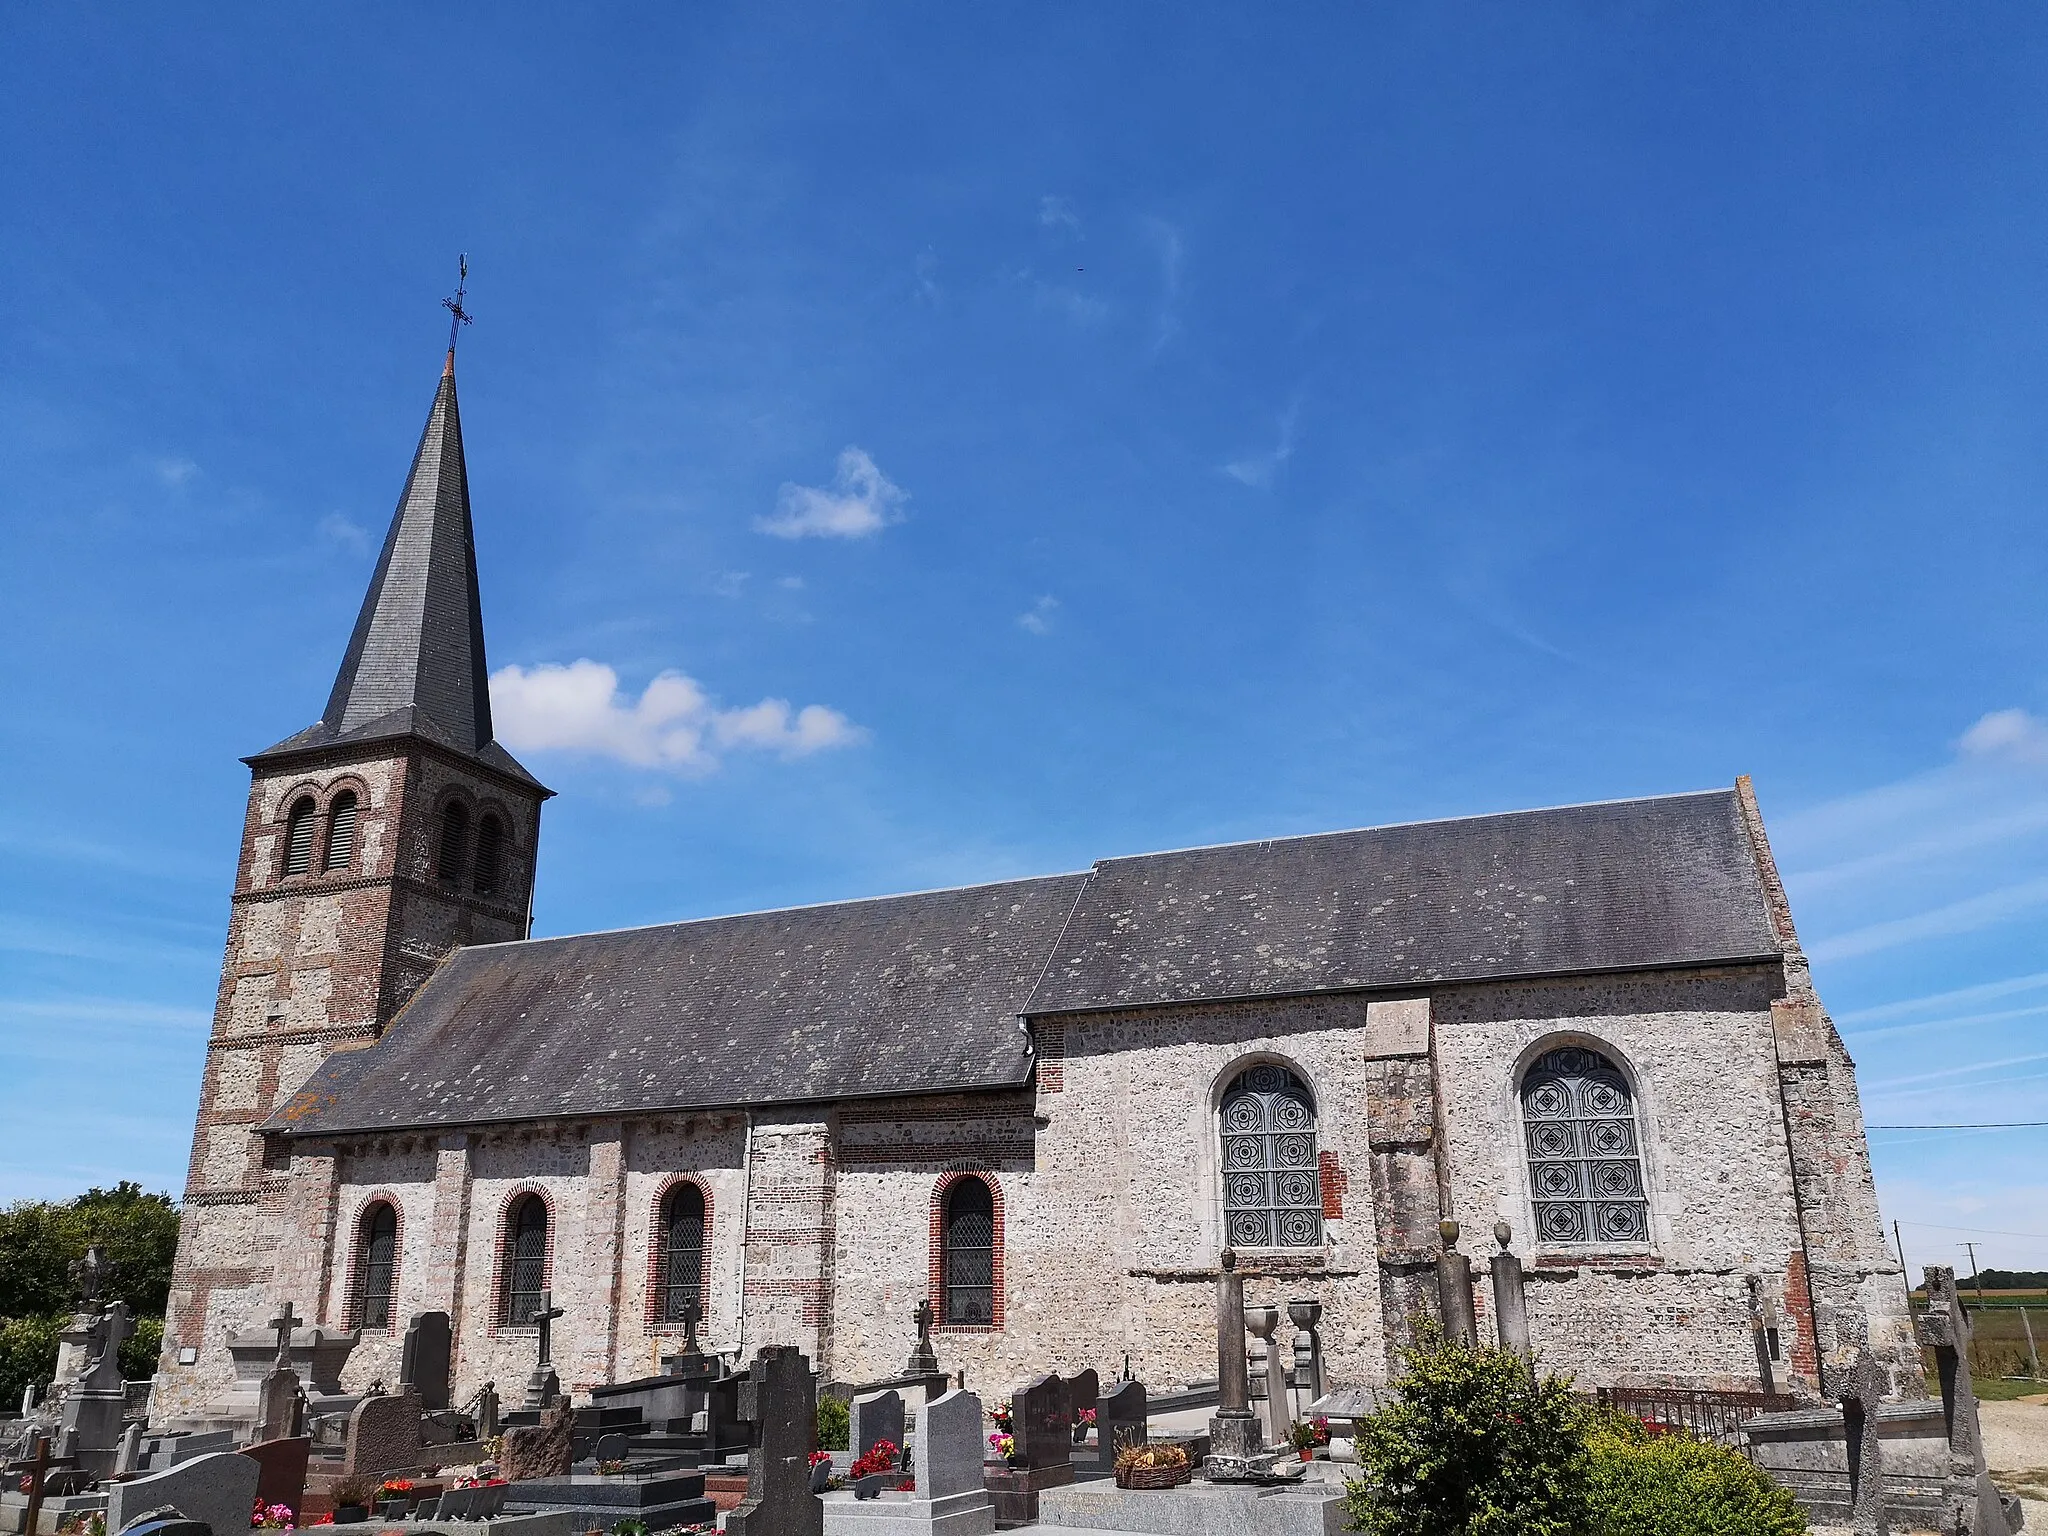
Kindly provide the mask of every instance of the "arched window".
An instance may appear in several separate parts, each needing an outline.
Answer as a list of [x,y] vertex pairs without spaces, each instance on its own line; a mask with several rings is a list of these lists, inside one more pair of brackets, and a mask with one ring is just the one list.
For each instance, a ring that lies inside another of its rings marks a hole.
[[682,1183],[670,1189],[662,1201],[661,1224],[663,1291],[660,1316],[663,1321],[680,1324],[684,1319],[684,1308],[693,1301],[702,1312],[706,1214],[703,1191],[694,1184]]
[[468,813],[460,803],[451,803],[443,810],[438,858],[438,873],[441,880],[453,882],[460,880],[468,850]]
[[473,867],[473,887],[479,894],[488,894],[496,890],[499,882],[503,837],[502,824],[496,815],[487,813],[482,818],[478,826]]
[[545,1201],[537,1194],[526,1194],[516,1204],[508,1216],[502,1321],[509,1325],[526,1325],[539,1312],[542,1292],[546,1289],[546,1259],[548,1239],[548,1211]]
[[980,1177],[961,1177],[946,1189],[943,1213],[943,1238],[944,1324],[987,1326],[994,1322],[995,1200],[988,1184]]
[[1546,1053],[1527,1069],[1521,1091],[1537,1239],[1540,1244],[1640,1246],[1649,1240],[1647,1205],[1632,1093],[1625,1078],[1609,1059],[1593,1049],[1570,1045]]
[[1288,1069],[1273,1063],[1258,1063],[1238,1075],[1227,1088],[1221,1104],[1222,1161],[1226,1243],[1235,1248],[1313,1248],[1322,1245],[1322,1210],[1314,1102],[1306,1086]]
[[389,1329],[396,1267],[397,1219],[395,1209],[386,1201],[377,1201],[365,1211],[360,1223],[358,1249],[358,1326],[368,1329]]
[[353,791],[344,791],[335,797],[330,807],[326,847],[323,860],[323,869],[329,871],[346,869],[353,859],[358,815],[358,799]]
[[286,851],[284,870],[285,875],[301,875],[310,871],[314,841],[316,810],[315,803],[311,797],[304,797],[292,806],[287,820]]

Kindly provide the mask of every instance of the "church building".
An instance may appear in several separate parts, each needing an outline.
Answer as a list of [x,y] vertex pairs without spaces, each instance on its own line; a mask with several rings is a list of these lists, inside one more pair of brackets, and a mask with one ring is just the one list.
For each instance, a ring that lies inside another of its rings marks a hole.
[[361,612],[320,720],[256,756],[198,1113],[153,1418],[198,1414],[230,1389],[228,1341],[290,1302],[309,1322],[361,1334],[345,1383],[395,1382],[406,1319],[431,1309],[451,1316],[458,1402],[487,1380],[515,1389],[534,1364],[534,1311],[551,1296],[555,1365],[571,1390],[648,1375],[700,1308],[704,1347],[747,1358],[764,1343],[798,1344],[826,1380],[855,1384],[901,1373],[928,1297],[941,1366],[998,1397],[1040,1371],[1129,1370],[1155,1389],[1215,1376],[1214,1291],[1223,1249],[1234,1249],[1253,1304],[1318,1299],[1328,1382],[1384,1382],[1419,1320],[1433,1316],[1440,1223],[1457,1222],[1477,1273],[1481,1336],[1493,1331],[1484,1269],[1498,1223],[1527,1266],[1530,1329],[1543,1363],[1591,1385],[1814,1386],[1841,1339],[1866,1331],[1909,1390],[1919,1385],[1901,1268],[1883,1238],[1851,1059],[1815,994],[1751,786],[1107,859],[1069,874],[584,935],[529,938],[545,788],[494,739],[452,350]]

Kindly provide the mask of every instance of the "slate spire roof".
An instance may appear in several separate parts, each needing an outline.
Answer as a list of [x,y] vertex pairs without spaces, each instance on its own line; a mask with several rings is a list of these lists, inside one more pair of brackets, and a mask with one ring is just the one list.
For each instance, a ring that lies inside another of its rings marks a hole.
[[366,596],[320,722],[249,759],[411,735],[430,740],[531,783],[531,775],[494,741],[469,497],[452,348]]

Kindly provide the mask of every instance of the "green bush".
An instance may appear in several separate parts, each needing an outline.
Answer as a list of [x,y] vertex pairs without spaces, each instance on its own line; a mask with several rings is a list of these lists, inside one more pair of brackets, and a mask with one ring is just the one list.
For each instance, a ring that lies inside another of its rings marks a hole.
[[847,1400],[828,1394],[820,1394],[816,1411],[818,1448],[822,1450],[846,1450],[850,1448],[850,1409]]
[[137,1184],[124,1181],[111,1190],[94,1188],[68,1202],[21,1201],[0,1209],[0,1317],[21,1318],[68,1314],[75,1305],[67,1267],[93,1243],[101,1243],[119,1268],[107,1296],[124,1300],[136,1315],[161,1317],[166,1312],[170,1275],[178,1239],[179,1209],[167,1195],[145,1193]]
[[54,1374],[59,1348],[59,1334],[67,1319],[32,1316],[0,1321],[0,1401],[10,1405],[9,1411],[20,1402],[24,1387],[32,1384],[41,1389],[48,1385]]
[[1591,1460],[1589,1533],[1593,1536],[1797,1536],[1809,1527],[1795,1499],[1735,1451],[1679,1434],[1651,1437],[1636,1421],[1612,1415],[1602,1421],[1589,1438]]
[[1585,1441],[1588,1413],[1571,1395],[1569,1382],[1550,1375],[1535,1381],[1521,1357],[1508,1351],[1462,1347],[1432,1336],[1403,1354],[1408,1373],[1395,1384],[1398,1400],[1358,1424],[1357,1453],[1363,1476],[1345,1484],[1350,1526],[1370,1536],[1584,1536],[1589,1457]]
[[120,1348],[119,1359],[124,1379],[133,1381],[154,1377],[163,1345],[164,1319],[155,1317],[135,1318],[135,1332]]

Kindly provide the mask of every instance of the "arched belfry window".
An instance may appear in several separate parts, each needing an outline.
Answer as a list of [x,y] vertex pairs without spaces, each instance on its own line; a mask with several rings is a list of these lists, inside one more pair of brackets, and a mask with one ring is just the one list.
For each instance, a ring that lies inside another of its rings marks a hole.
[[1322,1210],[1314,1101],[1305,1084],[1289,1070],[1274,1063],[1258,1063],[1238,1075],[1226,1090],[1220,1107],[1226,1244],[1235,1248],[1313,1248],[1322,1245]]
[[1625,1078],[1610,1059],[1589,1047],[1567,1046],[1547,1052],[1526,1070],[1521,1093],[1537,1238],[1540,1244],[1641,1246],[1649,1240],[1647,1205],[1633,1095]]
[[524,1325],[539,1312],[542,1292],[547,1288],[546,1265],[548,1238],[548,1208],[539,1194],[526,1194],[508,1212],[501,1321],[508,1325]]
[[703,1191],[693,1183],[682,1183],[669,1190],[662,1202],[661,1225],[663,1276],[662,1321],[681,1324],[686,1306],[694,1302],[701,1311],[704,1305],[703,1284],[706,1226],[706,1211]]
[[497,889],[500,881],[503,841],[503,825],[496,815],[487,813],[482,817],[478,826],[473,864],[473,888],[480,894],[489,894]]
[[390,1325],[397,1256],[397,1218],[395,1210],[388,1202],[378,1201],[365,1210],[360,1224],[358,1255],[358,1308],[357,1325],[366,1329],[388,1329]]
[[451,803],[442,811],[437,867],[439,878],[452,882],[460,880],[468,851],[468,812],[460,803]]
[[294,804],[288,814],[284,871],[285,875],[301,875],[310,872],[315,834],[316,807],[312,797],[304,797]]
[[993,1194],[987,1182],[975,1176],[957,1178],[944,1192],[942,1265],[944,1288],[944,1324],[986,1327],[994,1323],[995,1247],[995,1208]]
[[327,842],[323,859],[323,870],[330,871],[346,869],[352,861],[355,845],[358,814],[358,799],[353,791],[342,791],[332,802],[329,813]]

